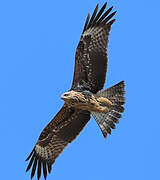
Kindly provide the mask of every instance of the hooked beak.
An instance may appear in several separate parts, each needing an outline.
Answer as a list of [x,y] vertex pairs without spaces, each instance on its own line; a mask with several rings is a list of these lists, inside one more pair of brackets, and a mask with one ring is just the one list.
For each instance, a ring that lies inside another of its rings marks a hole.
[[68,93],[64,93],[61,95],[61,99],[64,100],[68,99],[69,94]]

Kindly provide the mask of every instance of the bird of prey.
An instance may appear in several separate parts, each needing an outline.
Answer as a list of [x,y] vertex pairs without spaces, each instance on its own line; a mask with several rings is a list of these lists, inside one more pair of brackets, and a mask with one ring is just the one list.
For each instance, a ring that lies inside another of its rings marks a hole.
[[98,12],[98,4],[96,7],[90,19],[90,14],[88,14],[78,46],[76,50],[75,59],[74,75],[71,89],[60,96],[64,101],[64,105],[57,114],[45,128],[40,135],[38,140],[32,151],[26,160],[26,161],[30,160],[26,172],[31,168],[31,180],[37,171],[37,179],[39,180],[41,176],[41,171],[43,171],[43,175],[46,180],[47,174],[51,172],[52,166],[56,159],[66,146],[73,141],[89,121],[92,114],[102,132],[104,137],[107,137],[107,134],[111,134],[111,129],[115,129],[115,125],[121,117],[121,115],[124,110],[123,106],[125,102],[124,94],[125,94],[124,88],[125,86],[123,81],[105,90],[102,90],[105,82],[107,68],[108,58],[107,50],[109,33],[112,25],[116,20],[111,18],[116,14],[116,11],[111,13],[113,7],[112,7],[105,11],[107,3],[106,2]]

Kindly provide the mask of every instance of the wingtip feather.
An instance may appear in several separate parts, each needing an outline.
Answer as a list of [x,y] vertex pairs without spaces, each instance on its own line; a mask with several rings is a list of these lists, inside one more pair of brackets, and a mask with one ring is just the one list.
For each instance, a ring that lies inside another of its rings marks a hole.
[[112,5],[100,18],[97,22],[97,24],[100,24],[102,21],[103,23],[103,21],[105,18],[105,16],[106,18],[111,11],[112,11],[113,7]]
[[[114,12],[110,14],[110,15],[105,18],[107,19],[103,19],[105,20],[101,23],[105,24],[115,15],[117,11],[114,11]],[[108,24],[107,23],[107,25],[108,25]]]
[[51,173],[52,167],[52,165],[50,164],[48,164],[48,172]]
[[93,22],[93,26],[92,24],[93,27],[96,23],[96,22],[100,17],[104,11],[107,5],[107,1],[100,10],[95,18]]
[[[101,24],[102,25],[106,24],[116,13],[118,11],[115,11],[111,14],[110,15],[108,14],[112,11],[113,7],[112,5],[105,13],[104,11],[107,5],[107,2],[106,2],[99,11],[99,13],[98,10],[99,6],[99,4],[97,4],[91,17],[89,21],[88,15],[86,21],[83,31],[84,34],[84,31],[94,26],[97,26]],[[114,21],[112,20],[106,25],[112,25],[115,20]],[[97,15],[97,11],[98,13]]]
[[95,9],[94,10],[93,14],[92,15],[87,28],[90,28],[91,27],[93,22],[95,21],[93,20],[97,17],[96,16],[99,6],[99,4],[97,4]]
[[43,173],[45,180],[46,180],[47,176],[47,173],[46,162],[43,162]]
[[90,17],[90,14],[88,13],[85,23],[83,31],[84,34],[84,32],[87,28]]
[[28,172],[28,171],[31,167],[33,163],[35,157],[34,154],[33,155],[26,169],[26,172]]
[[38,164],[37,177],[38,180],[40,179],[41,175],[41,161],[39,159]]
[[34,147],[32,151],[26,159],[25,161],[28,161],[32,155],[34,151]]
[[37,166],[37,158],[35,157],[34,163],[32,169],[31,176],[31,180],[35,174],[35,173]]

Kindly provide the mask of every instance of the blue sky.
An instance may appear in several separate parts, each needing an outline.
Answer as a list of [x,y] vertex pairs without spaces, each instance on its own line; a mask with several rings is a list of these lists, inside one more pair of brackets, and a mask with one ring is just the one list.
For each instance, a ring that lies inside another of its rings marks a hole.
[[[74,62],[74,54],[83,28],[84,22],[88,12],[92,13],[97,3],[102,6],[105,1],[90,0],[86,1],[53,1],[49,0],[45,1],[39,0],[15,1],[7,0],[5,1],[0,1],[0,95],[0,114],[1,124],[0,129],[1,149],[0,147],[1,161],[0,165],[1,173],[1,179],[9,180],[10,179],[30,179],[30,174],[25,172],[27,164],[24,160],[32,149],[40,133],[50,120],[59,110],[64,102],[60,98],[61,94],[69,89],[72,81]],[[52,174],[48,176],[48,180],[74,179],[79,180],[84,179],[119,180],[147,180],[160,178],[159,169],[159,164],[160,158],[159,154],[160,148],[159,140],[160,136],[159,101],[159,94],[160,88],[159,81],[160,75],[159,71],[160,63],[160,35],[159,37],[160,27],[159,21],[160,15],[160,1],[156,0],[148,1],[149,0],[119,1],[110,0],[107,7],[114,5],[114,10],[118,10],[116,17],[117,21],[112,27],[109,43],[109,63],[106,83],[104,88],[106,88],[122,80],[126,80],[126,110],[116,129],[107,139],[104,139],[93,117],[77,139],[65,149],[55,163],[52,170]]]

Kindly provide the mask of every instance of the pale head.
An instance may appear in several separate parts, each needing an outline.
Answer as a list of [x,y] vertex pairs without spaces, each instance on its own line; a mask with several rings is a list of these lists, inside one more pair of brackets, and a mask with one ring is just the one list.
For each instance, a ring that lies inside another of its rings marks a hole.
[[62,99],[68,104],[73,106],[74,105],[78,104],[80,102],[85,101],[84,97],[81,92],[77,92],[72,90],[67,92],[66,92],[61,95],[61,99]]

